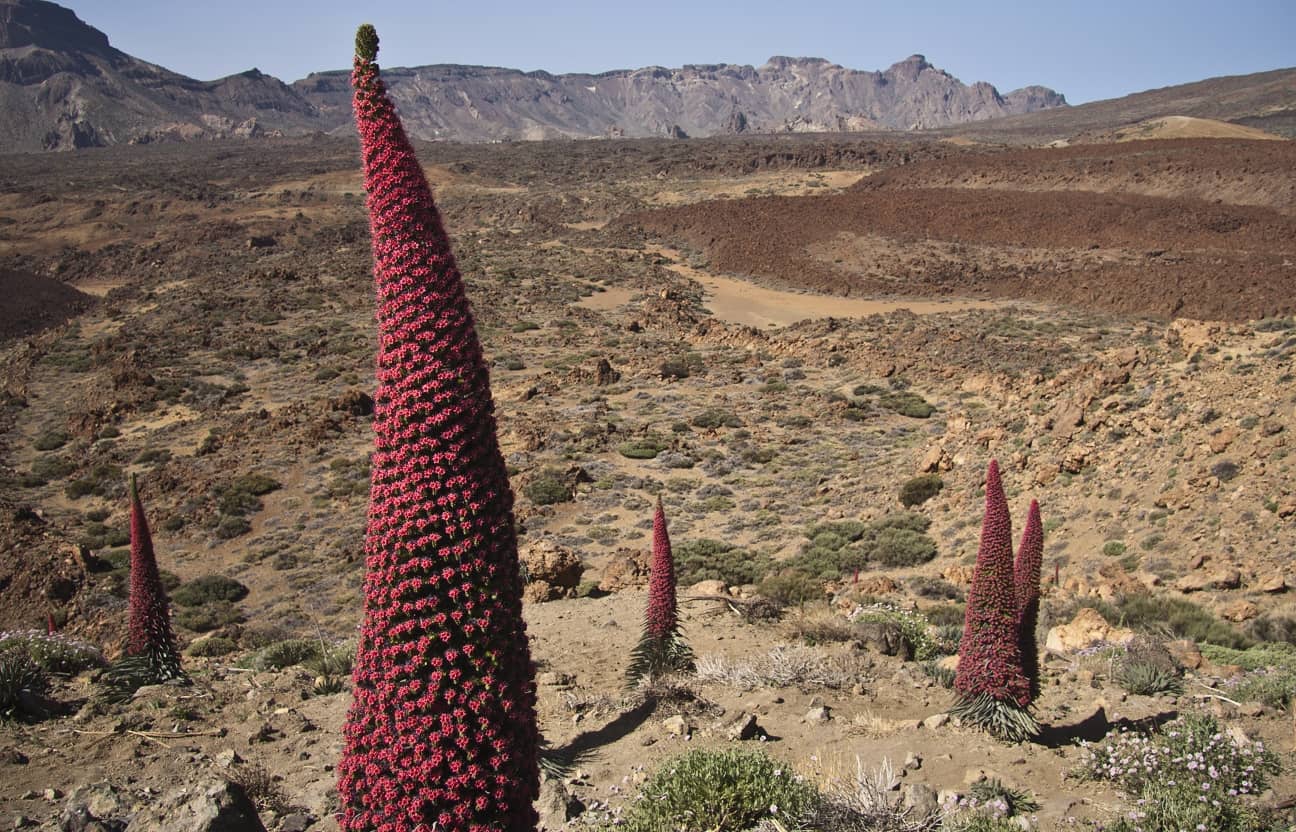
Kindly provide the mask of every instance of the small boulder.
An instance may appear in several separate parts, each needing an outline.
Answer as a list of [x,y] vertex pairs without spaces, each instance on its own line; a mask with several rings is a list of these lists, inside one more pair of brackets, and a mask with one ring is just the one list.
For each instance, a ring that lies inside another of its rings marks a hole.
[[579,585],[584,566],[579,557],[574,552],[549,540],[540,540],[529,545],[522,552],[520,558],[530,584],[545,584],[545,597],[533,600],[550,600],[554,598],[570,596]]
[[1129,629],[1116,627],[1110,624],[1094,609],[1086,607],[1080,609],[1070,623],[1056,626],[1049,630],[1046,640],[1046,649],[1052,652],[1064,654],[1080,650],[1100,642],[1126,644],[1133,640],[1135,634]]

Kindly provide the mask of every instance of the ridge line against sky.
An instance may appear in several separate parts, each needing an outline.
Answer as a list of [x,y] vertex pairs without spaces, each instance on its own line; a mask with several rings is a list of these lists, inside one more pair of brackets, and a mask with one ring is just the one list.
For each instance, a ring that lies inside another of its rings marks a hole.
[[1206,79],[1296,66],[1296,0],[1240,0],[1227,9],[1205,0],[1058,2],[928,0],[920,15],[887,5],[832,0],[795,4],[750,0],[737,12],[706,3],[663,0],[635,5],[580,0],[544,6],[512,0],[471,4],[406,0],[372,0],[368,3],[230,0],[220,4],[182,0],[161,6],[153,0],[63,0],[83,21],[105,32],[116,49],[205,81],[256,68],[289,83],[317,71],[348,69],[354,31],[359,22],[374,22],[383,40],[382,65],[470,64],[565,73],[593,73],[650,66],[727,63],[761,65],[772,55],[821,57],[855,70],[882,70],[916,52],[967,84],[985,80],[1005,93],[1033,83],[1053,88],[1074,104]]

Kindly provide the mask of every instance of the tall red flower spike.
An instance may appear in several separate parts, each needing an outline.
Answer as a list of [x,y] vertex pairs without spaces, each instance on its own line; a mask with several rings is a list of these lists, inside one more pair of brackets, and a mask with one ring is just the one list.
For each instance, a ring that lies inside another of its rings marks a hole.
[[675,569],[662,501],[658,496],[653,522],[653,558],[651,564],[648,607],[646,612],[645,631],[656,638],[668,638],[676,632],[678,624]]
[[522,587],[512,509],[514,500],[498,445],[488,376],[462,281],[426,179],[378,74],[376,31],[368,24],[358,29],[352,82],[370,212],[379,335],[374,451],[366,548],[365,612],[354,676],[354,698],[344,731],[345,747],[338,771],[342,829],[354,832],[488,832],[534,830],[538,819],[532,804],[539,792],[534,674],[522,614]]
[[1017,601],[1013,583],[1014,571],[1010,518],[997,461],[991,460],[985,482],[986,503],[980,545],[966,608],[965,627],[959,650],[960,659],[954,685],[959,701],[953,712],[986,728],[996,735],[1014,739],[1033,733],[1033,719],[1019,731],[1005,725],[1003,720],[1016,721],[1031,704],[1030,686],[1023,672],[1018,635]]
[[1014,568],[1014,587],[1018,613],[1019,647],[1023,671],[1030,685],[1032,701],[1039,696],[1040,689],[1040,677],[1038,647],[1036,640],[1036,633],[1040,604],[1040,587],[1043,547],[1043,531],[1038,501],[1032,499],[1027,520],[1019,546]]
[[693,655],[683,640],[679,630],[676,575],[663,505],[659,495],[653,521],[653,556],[650,569],[649,592],[643,634],[632,655],[632,661],[627,673],[627,681],[632,684],[642,679],[665,673],[691,670],[694,666]]
[[131,548],[127,655],[146,657],[151,671],[159,681],[182,678],[179,654],[170,622],[169,607],[157,565],[150,532],[138,492],[136,479],[133,474],[130,478],[130,526]]

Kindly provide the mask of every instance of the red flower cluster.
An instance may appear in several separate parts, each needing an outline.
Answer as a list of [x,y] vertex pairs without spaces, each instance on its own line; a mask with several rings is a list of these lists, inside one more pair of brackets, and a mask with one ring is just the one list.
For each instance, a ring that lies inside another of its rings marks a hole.
[[1019,545],[1014,570],[1014,586],[1018,615],[1017,629],[1019,636],[1019,647],[1023,671],[1030,685],[1032,701],[1039,696],[1040,688],[1039,655],[1035,636],[1040,606],[1040,586],[1043,546],[1043,530],[1038,501],[1031,500],[1027,522]]
[[1031,702],[1030,685],[1023,672],[1018,627],[1019,620],[1014,582],[1014,564],[1011,539],[1011,522],[997,462],[991,460],[985,482],[986,504],[980,544],[973,579],[966,606],[965,627],[959,651],[960,658],[954,686],[958,694],[966,699],[981,696],[1027,708]]
[[[179,654],[170,622],[169,605],[162,585],[149,529],[139,496],[136,480],[133,474],[130,479],[130,525],[131,547],[127,655],[147,657],[150,667],[159,681],[182,677]],[[53,627],[52,615],[48,626]]]
[[653,520],[653,557],[651,565],[648,604],[645,619],[645,633],[657,639],[673,638],[677,631],[678,623],[676,578],[671,547],[662,503],[659,496]]
[[428,184],[382,82],[376,65],[377,37],[369,25],[359,31],[353,77],[355,114],[361,140],[373,242],[379,335],[374,453],[366,551],[365,610],[339,777],[343,829],[376,832],[476,832],[535,829],[538,780],[534,671],[526,638],[510,486],[497,441],[489,381],[463,285]]

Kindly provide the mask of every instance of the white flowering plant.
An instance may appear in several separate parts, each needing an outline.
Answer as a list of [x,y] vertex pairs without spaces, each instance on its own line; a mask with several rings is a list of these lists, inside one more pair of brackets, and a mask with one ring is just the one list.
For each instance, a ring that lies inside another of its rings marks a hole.
[[1223,729],[1212,716],[1191,713],[1167,724],[1158,734],[1122,732],[1095,746],[1088,746],[1080,775],[1089,779],[1110,781],[1137,799],[1130,812],[1109,829],[1113,832],[1156,832],[1199,829],[1214,832],[1240,832],[1254,828],[1254,817],[1244,800],[1266,790],[1270,778],[1280,772],[1277,756],[1262,744],[1238,732]]

